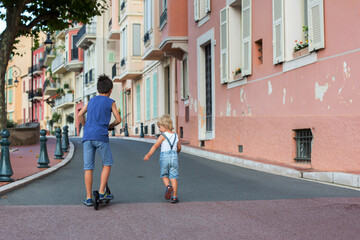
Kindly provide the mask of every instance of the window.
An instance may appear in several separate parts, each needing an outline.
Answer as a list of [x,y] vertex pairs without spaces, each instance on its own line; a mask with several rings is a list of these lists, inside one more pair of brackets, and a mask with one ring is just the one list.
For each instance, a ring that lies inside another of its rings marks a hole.
[[121,44],[121,53],[120,51],[121,56],[121,60],[125,60],[127,56],[127,27],[124,27],[122,31],[121,32],[121,40],[120,38]]
[[40,104],[39,109],[39,120],[43,120],[42,111],[42,107]]
[[13,70],[11,66],[8,70],[8,85],[10,85],[8,86],[13,85]]
[[150,78],[147,78],[145,81],[145,92],[146,102],[145,100],[146,108],[146,120],[150,120]]
[[167,0],[162,0],[160,3],[160,29],[166,24],[167,20]]
[[252,0],[236,0],[228,6],[220,11],[220,53],[221,57],[220,72],[221,75],[220,82],[223,83],[229,82],[240,79],[240,74],[236,74],[240,72],[242,77],[252,74],[252,56],[251,31],[252,25],[251,18]]
[[211,10],[210,5],[210,0],[194,0],[194,20],[197,21],[205,17],[210,11]]
[[8,96],[9,100],[10,105],[13,101],[13,91],[14,90],[10,89],[8,95],[9,93],[9,98]]
[[140,105],[140,84],[137,84],[136,89],[136,95],[137,111],[137,122],[140,122],[140,116],[141,112]]
[[187,56],[183,59],[182,63],[181,82],[181,86],[182,90],[181,93],[181,97],[183,100],[188,98],[189,94],[189,87],[188,70],[188,60]]
[[158,107],[158,97],[157,95],[158,91],[157,76],[157,72],[153,73],[153,105],[152,103],[153,107],[153,117],[155,118],[157,117]]
[[133,56],[141,56],[141,25],[139,24],[133,24],[133,38],[132,36],[133,42]]
[[311,130],[312,129],[297,129],[299,130],[294,130],[295,132],[295,136],[294,138],[296,142],[296,154],[295,161],[300,162],[310,163],[311,161],[312,140],[313,138]]
[[149,32],[152,28],[152,0],[145,0],[144,5],[144,33],[145,33]]
[[324,23],[323,0],[273,0],[273,63],[275,64],[290,60],[296,57],[294,53],[302,49],[308,49],[307,53],[325,47],[324,40]]

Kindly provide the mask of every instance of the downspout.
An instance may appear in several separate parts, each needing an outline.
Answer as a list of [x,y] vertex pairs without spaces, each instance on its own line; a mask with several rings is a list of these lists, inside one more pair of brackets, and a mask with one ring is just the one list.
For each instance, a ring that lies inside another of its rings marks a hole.
[[177,69],[177,64],[178,62],[176,58],[174,58],[175,62],[175,122],[176,132],[179,133],[178,124],[178,113],[179,115],[178,110],[178,87],[177,80],[178,76]]

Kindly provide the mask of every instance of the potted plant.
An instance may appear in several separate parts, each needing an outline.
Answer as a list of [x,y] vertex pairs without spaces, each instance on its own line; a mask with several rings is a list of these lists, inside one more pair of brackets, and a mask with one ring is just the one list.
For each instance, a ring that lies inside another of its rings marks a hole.
[[69,88],[69,84],[67,83],[64,84],[64,89],[68,89]]
[[236,80],[241,78],[241,68],[240,67],[236,69],[232,72],[233,74],[233,79]]
[[304,38],[306,39],[303,41],[299,41],[295,40],[295,43],[293,55],[294,58],[305,55],[309,53],[308,48],[308,28],[307,26],[303,26]]
[[60,118],[61,120],[61,115],[59,113],[55,112],[54,112],[52,116],[53,123],[58,122],[59,122]]
[[74,118],[70,115],[67,115],[66,118],[66,122],[70,124],[72,124],[74,122]]

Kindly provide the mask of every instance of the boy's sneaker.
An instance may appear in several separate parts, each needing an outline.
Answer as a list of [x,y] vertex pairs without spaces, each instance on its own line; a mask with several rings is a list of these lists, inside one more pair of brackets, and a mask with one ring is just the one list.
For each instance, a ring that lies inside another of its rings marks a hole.
[[93,204],[93,198],[87,198],[89,199],[84,199],[83,201],[84,205],[89,206],[87,207],[93,206],[94,202]]
[[170,200],[173,189],[172,186],[168,185],[166,188],[165,194],[165,198],[166,200]]
[[115,197],[111,194],[109,194],[105,192],[104,194],[99,193],[99,199],[102,200],[113,200],[114,198]]
[[172,197],[170,202],[173,203],[178,203],[179,201],[180,200],[176,197]]

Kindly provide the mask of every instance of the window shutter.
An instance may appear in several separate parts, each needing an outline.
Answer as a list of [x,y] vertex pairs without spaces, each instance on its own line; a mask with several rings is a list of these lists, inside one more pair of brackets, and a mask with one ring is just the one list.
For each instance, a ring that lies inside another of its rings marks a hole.
[[158,107],[158,99],[157,94],[158,90],[157,83],[157,74],[156,71],[153,75],[153,117],[155,118],[157,117]]
[[273,0],[273,63],[276,64],[280,63],[284,61],[284,33],[283,26],[284,28],[283,7],[284,7],[283,0]]
[[242,22],[242,54],[241,52],[242,58],[242,66],[241,71],[243,76],[251,75],[252,69],[251,63],[252,59],[251,55],[252,51],[251,42],[251,0],[242,0],[242,16],[241,14]]
[[211,8],[210,7],[210,0],[205,0],[205,9],[206,13],[210,12]]
[[199,3],[198,1],[200,0],[194,0],[194,20],[195,22],[199,20]]
[[146,91],[145,96],[146,94],[146,120],[150,120],[150,78],[147,78],[145,82],[145,87]]
[[222,84],[228,82],[228,33],[227,14],[227,8],[224,8],[224,9],[220,11],[220,38],[221,50],[220,48],[221,54],[221,68],[220,73],[221,71],[221,76],[220,80]]
[[140,107],[140,85],[139,83],[136,87],[136,92],[137,100],[136,98],[137,104],[137,122],[140,122],[140,112],[141,114]]
[[311,51],[323,48],[325,47],[324,36],[324,19],[323,4],[323,0],[308,0],[308,14],[309,18],[308,20],[309,24],[308,28],[309,32],[309,50]]
[[141,56],[141,25],[139,24],[133,24],[133,44],[133,56]]

